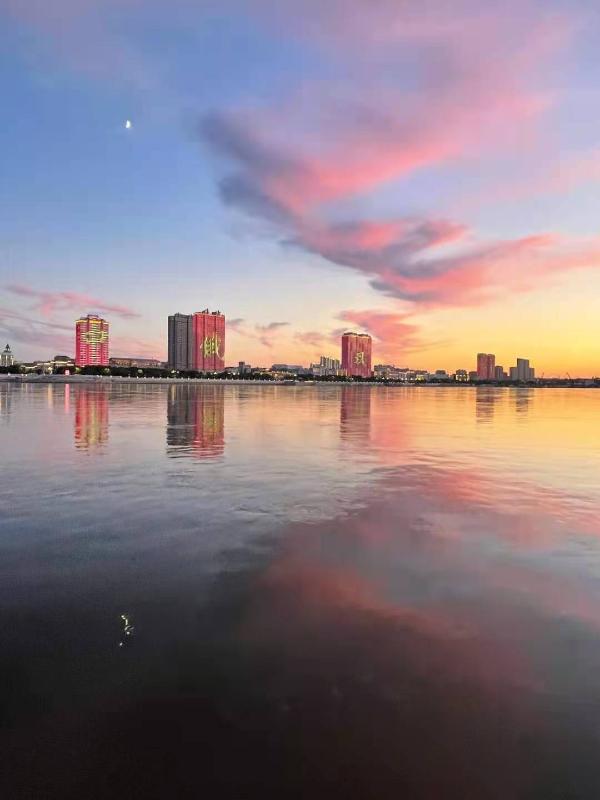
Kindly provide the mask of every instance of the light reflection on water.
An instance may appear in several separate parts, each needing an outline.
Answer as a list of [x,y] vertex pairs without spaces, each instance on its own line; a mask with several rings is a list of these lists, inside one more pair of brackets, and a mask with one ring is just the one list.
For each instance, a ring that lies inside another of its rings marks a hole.
[[[600,428],[600,394],[591,390],[427,388],[201,386],[180,385],[0,386],[2,461],[0,536],[0,596],[2,607],[3,756],[9,763],[6,797],[242,797],[257,789],[266,797],[441,798],[597,798],[600,794],[596,705],[600,687]],[[136,625],[124,648],[124,615]]]

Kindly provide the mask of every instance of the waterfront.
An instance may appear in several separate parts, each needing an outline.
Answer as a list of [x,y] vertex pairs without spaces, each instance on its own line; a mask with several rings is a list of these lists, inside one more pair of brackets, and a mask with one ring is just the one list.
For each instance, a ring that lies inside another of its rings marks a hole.
[[105,384],[0,384],[1,485],[0,564],[3,797],[83,798],[247,797],[388,798],[596,799],[600,793],[597,710],[600,687],[600,395],[595,391],[438,387],[433,389],[338,386],[171,385],[111,381]]

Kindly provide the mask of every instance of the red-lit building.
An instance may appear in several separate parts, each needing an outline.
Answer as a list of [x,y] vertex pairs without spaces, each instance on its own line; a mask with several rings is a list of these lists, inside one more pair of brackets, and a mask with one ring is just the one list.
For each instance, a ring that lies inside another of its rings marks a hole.
[[75,365],[80,366],[109,366],[109,325],[107,321],[95,314],[88,314],[87,317],[82,317],[76,321],[76,328]]
[[218,311],[212,312],[207,309],[201,312],[196,312],[192,315],[193,361],[191,368],[198,371],[220,372],[224,370],[225,340],[225,316]]
[[477,353],[477,380],[495,380],[495,355],[493,354]]
[[359,376],[365,378],[370,378],[372,374],[371,364],[372,352],[372,340],[370,336],[366,334],[359,334],[352,332],[347,332],[342,335],[342,368],[348,376]]

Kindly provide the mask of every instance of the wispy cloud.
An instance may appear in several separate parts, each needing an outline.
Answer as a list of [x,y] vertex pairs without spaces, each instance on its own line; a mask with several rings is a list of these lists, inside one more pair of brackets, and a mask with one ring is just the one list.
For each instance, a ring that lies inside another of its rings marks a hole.
[[[544,68],[569,40],[574,28],[571,19],[525,11],[515,17],[513,4],[487,11],[469,2],[428,2],[427,11],[385,0],[367,11],[363,4],[347,3],[341,15],[339,3],[302,5],[308,20],[296,20],[301,35],[330,45],[332,59],[348,64],[353,81],[306,83],[276,108],[247,108],[217,112],[204,117],[199,126],[200,138],[233,168],[220,180],[219,189],[223,202],[268,225],[279,241],[365,275],[375,290],[415,307],[462,306],[491,301],[504,291],[531,291],[548,275],[577,266],[596,266],[596,244],[563,240],[548,233],[501,241],[480,241],[475,232],[462,223],[425,214],[378,218],[344,214],[348,202],[422,169],[433,169],[460,159],[469,161],[495,149],[530,148],[538,132],[538,123],[554,98],[544,87]],[[293,4],[283,3],[282,9],[296,19]],[[413,81],[404,80],[394,70],[406,69]],[[363,50],[357,52],[355,38],[359,36]],[[337,37],[335,20],[345,35]],[[258,3],[263,11],[272,4]]]
[[5,340],[10,343],[14,342],[39,346],[46,350],[52,348],[58,353],[72,354],[74,346],[74,336],[73,327],[58,323],[44,321],[37,318],[28,316],[10,309],[0,308],[0,341]]
[[87,313],[91,311],[96,311],[128,319],[136,318],[141,315],[128,307],[107,302],[89,295],[69,291],[53,292],[33,289],[25,286],[13,284],[7,286],[6,290],[15,295],[30,298],[34,301],[30,308],[38,310],[42,314],[49,317],[56,312],[69,310],[79,313]]

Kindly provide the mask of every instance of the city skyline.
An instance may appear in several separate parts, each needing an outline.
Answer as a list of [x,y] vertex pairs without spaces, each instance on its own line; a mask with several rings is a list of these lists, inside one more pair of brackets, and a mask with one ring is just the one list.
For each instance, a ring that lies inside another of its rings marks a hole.
[[389,0],[369,6],[348,0],[343,5],[285,0],[220,4],[218,26],[205,8],[179,0],[138,4],[119,0],[25,4],[7,0],[0,11],[6,55],[4,85],[7,105],[16,109],[0,132],[3,152],[19,154],[7,162],[2,184],[0,334],[24,360],[68,351],[73,316],[87,307],[110,319],[112,353],[167,360],[164,321],[172,309],[189,307],[198,298],[213,309],[227,305],[229,361],[308,363],[332,350],[343,331],[355,327],[371,335],[380,362],[470,368],[479,341],[508,369],[517,352],[527,351],[540,374],[595,375],[600,371],[596,310],[590,299],[600,294],[600,244],[595,217],[600,183],[596,94],[600,70],[594,54],[600,27],[593,0],[534,0],[526,7],[511,0],[500,9],[467,0],[449,4],[434,0],[422,16]]

